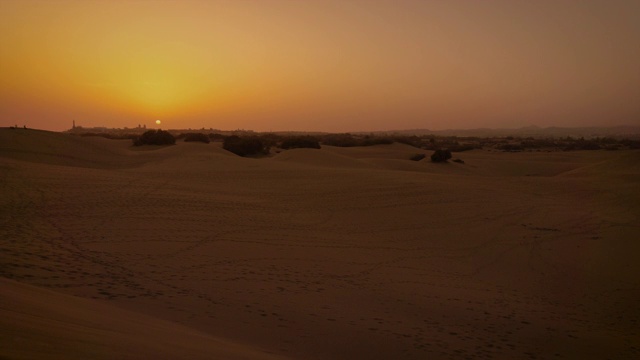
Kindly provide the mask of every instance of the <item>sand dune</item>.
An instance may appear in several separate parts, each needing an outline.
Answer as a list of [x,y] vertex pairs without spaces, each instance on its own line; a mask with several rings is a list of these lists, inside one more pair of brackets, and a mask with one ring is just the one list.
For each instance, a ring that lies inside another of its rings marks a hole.
[[[602,358],[631,359],[640,356],[639,320],[640,264],[637,259],[640,205],[638,151],[595,151],[559,153],[499,153],[479,150],[457,154],[466,164],[437,164],[407,160],[417,149],[399,144],[347,149],[291,150],[264,159],[245,159],[228,154],[216,144],[184,144],[162,149],[133,150],[125,143],[24,130],[1,129],[0,156],[1,180],[0,275],[17,282],[3,281],[3,291],[31,301],[20,308],[16,300],[3,300],[3,312],[19,309],[44,317],[41,323],[16,315],[15,331],[30,331],[43,346],[54,346],[60,357],[67,357],[72,341],[130,349],[134,355],[164,350],[143,337],[133,339],[115,334],[106,340],[96,339],[92,330],[79,327],[67,335],[47,325],[66,313],[82,324],[103,322],[100,313],[111,314],[111,329],[135,322],[131,329],[157,329],[159,339],[168,333],[199,350],[234,354],[263,354],[241,344],[297,359]],[[3,335],[0,356],[38,358],[37,349]],[[203,336],[222,340],[210,348],[199,348]],[[167,358],[182,358],[177,351],[168,353]],[[50,304],[35,300],[51,298]],[[74,312],[82,305],[87,312]]]
[[282,359],[282,357],[271,355],[201,333],[180,325],[120,309],[107,303],[70,296],[5,279],[0,279],[0,320],[2,336],[0,340],[0,354],[3,358],[28,359],[189,359]]
[[284,151],[276,155],[273,160],[277,161],[290,162],[310,166],[314,166],[334,168],[371,168],[371,165],[354,158],[316,149],[291,149],[293,150]]

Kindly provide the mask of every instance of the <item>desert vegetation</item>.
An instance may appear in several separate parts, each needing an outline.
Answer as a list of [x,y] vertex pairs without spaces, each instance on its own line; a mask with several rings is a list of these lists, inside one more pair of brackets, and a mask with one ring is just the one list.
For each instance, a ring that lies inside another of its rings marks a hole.
[[[577,137],[565,136],[561,137],[503,136],[484,137],[474,136],[445,136],[430,134],[412,135],[389,133],[325,133],[321,134],[295,133],[261,133],[245,130],[224,131],[211,129],[207,133],[203,128],[201,132],[195,132],[187,130],[175,130],[163,131],[186,141],[199,141],[206,142],[205,137],[212,141],[223,142],[230,136],[249,140],[231,140],[243,147],[249,147],[250,142],[256,143],[257,138],[262,145],[262,149],[256,153],[263,153],[266,148],[279,147],[283,149],[302,148],[316,148],[321,145],[344,147],[368,146],[390,144],[395,142],[405,144],[426,150],[448,149],[453,153],[479,149],[508,152],[565,151],[582,151],[640,149],[640,140],[637,136],[628,138],[611,136],[603,137]],[[111,139],[140,139],[145,133],[155,132],[155,130],[147,130],[141,127],[118,129],[76,127],[66,132],[81,136],[99,136]]]
[[293,137],[288,137],[282,140],[280,147],[283,149],[305,148],[309,148],[320,149],[321,147],[319,141],[316,137],[310,136],[291,136]]
[[195,142],[210,143],[210,138],[207,134],[201,133],[185,133],[187,134],[182,134],[177,138],[183,138],[185,142]]
[[452,156],[451,151],[447,149],[437,149],[431,156],[431,161],[436,163],[447,162]]
[[354,135],[347,133],[342,134],[327,134],[321,137],[322,144],[331,146],[344,147],[367,146],[377,145],[384,144],[390,144],[394,142],[394,138],[383,136],[366,135],[362,136]]
[[105,132],[107,133],[93,132],[89,132],[85,133],[80,133],[79,136],[86,137],[90,137],[94,136],[97,137],[102,137],[107,139],[116,140],[124,140],[122,139],[134,140],[140,137],[141,134],[129,133],[113,133]]
[[233,136],[226,137],[223,142],[223,147],[224,149],[242,157],[260,155],[265,155],[269,154],[269,145],[265,144],[260,137],[255,136],[239,137],[241,136],[231,135]]
[[145,132],[141,135],[133,140],[133,146],[150,145],[171,145],[175,144],[175,138],[170,132],[157,129],[159,130],[149,130]]

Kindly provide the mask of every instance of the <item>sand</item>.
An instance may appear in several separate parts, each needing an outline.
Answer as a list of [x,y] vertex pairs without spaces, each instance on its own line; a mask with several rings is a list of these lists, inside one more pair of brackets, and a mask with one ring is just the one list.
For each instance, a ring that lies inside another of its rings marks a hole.
[[131,148],[130,142],[21,129],[0,129],[0,239],[1,310],[0,358],[145,358],[162,352],[165,358],[247,358],[336,359],[593,358],[630,359],[640,357],[640,261],[636,261],[640,248],[640,151],[609,151],[502,153],[479,150],[453,154],[466,164],[407,160],[412,155],[426,151],[399,144],[357,148],[296,149],[259,159],[240,158],[223,150],[219,144],[182,143],[166,148]]

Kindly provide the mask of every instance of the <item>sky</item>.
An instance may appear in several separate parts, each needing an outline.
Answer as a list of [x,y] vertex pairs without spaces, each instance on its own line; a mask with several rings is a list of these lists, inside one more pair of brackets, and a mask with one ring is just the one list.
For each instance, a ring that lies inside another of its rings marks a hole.
[[325,131],[330,132],[491,127],[640,125],[640,1],[543,0],[425,1],[242,0],[228,1],[183,0],[179,1],[109,0],[0,0],[0,126],[18,125],[57,131],[69,129],[73,121],[82,126],[134,127],[140,124],[152,126],[158,118],[165,128],[248,129],[259,131]]

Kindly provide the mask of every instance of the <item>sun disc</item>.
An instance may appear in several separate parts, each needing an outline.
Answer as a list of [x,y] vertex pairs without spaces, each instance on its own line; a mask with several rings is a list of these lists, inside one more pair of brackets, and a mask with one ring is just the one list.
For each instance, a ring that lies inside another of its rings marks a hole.
[[155,123],[159,125],[161,124],[161,121],[160,120],[156,120]]

